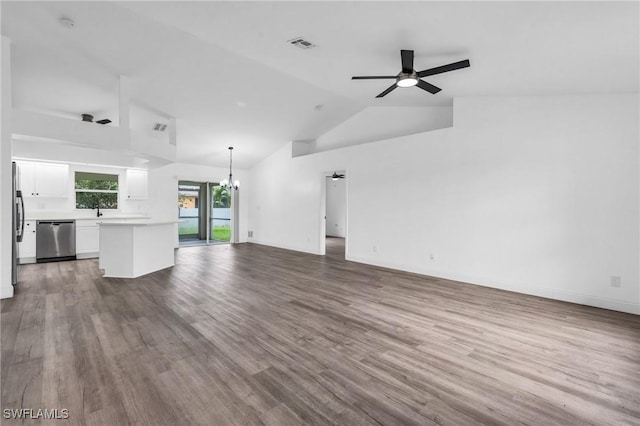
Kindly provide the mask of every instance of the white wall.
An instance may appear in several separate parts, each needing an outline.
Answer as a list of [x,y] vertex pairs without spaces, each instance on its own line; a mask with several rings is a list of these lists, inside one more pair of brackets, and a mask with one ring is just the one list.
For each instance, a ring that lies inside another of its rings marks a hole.
[[14,138],[12,145],[12,154],[14,157],[27,158],[37,160],[44,159],[48,161],[75,163],[82,163],[98,165],[137,168],[153,168],[157,166],[167,164],[167,162],[150,161],[143,158],[137,157],[121,150],[99,149],[80,146],[59,142],[55,142],[40,140],[26,140]]
[[451,106],[430,106],[428,107],[369,107],[364,109],[317,138],[314,148],[315,152],[323,151],[385,139],[419,133],[453,126],[453,111]]
[[344,179],[332,180],[329,176],[326,180],[326,235],[336,237],[346,237],[346,180]]
[[[148,204],[148,212],[153,218],[172,220],[178,220],[178,181],[183,180],[202,182],[218,182],[228,176],[229,170],[224,168],[209,167],[180,163],[176,163],[154,169],[149,171]],[[239,242],[247,242],[247,222],[248,212],[247,208],[250,188],[248,184],[248,176],[246,171],[233,169],[233,178],[240,180],[239,223],[237,231],[239,235]]]
[[11,282],[12,272],[12,192],[11,141],[11,113],[12,109],[11,82],[10,39],[2,37],[0,88],[1,95],[0,108],[0,298],[13,297],[13,287]]
[[[349,195],[347,259],[553,298],[640,314],[639,265],[639,164],[638,95],[620,95],[473,98],[457,99],[454,105],[455,127],[291,159],[291,146],[285,146],[252,169],[252,194],[249,207],[249,229],[253,230],[255,242],[320,254],[324,170],[348,169],[347,191]],[[395,232],[376,232],[386,219],[372,213],[379,208],[381,196],[392,196],[399,208]],[[610,287],[610,276],[621,276],[622,287]]]

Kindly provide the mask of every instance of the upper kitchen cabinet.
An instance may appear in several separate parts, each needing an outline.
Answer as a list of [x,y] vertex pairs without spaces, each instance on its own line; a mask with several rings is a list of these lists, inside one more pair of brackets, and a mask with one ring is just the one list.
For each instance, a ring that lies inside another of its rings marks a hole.
[[126,173],[127,181],[127,199],[136,200],[143,200],[147,198],[147,170],[137,170],[127,169]]
[[24,197],[38,197],[61,198],[67,198],[69,193],[68,183],[69,173],[69,166],[66,164],[29,162],[17,162],[19,173],[19,184]]

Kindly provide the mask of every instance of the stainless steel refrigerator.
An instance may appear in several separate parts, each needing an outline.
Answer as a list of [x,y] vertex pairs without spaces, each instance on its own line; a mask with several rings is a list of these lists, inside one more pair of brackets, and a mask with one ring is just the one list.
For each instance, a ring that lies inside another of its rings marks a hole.
[[18,243],[22,241],[24,230],[24,204],[22,194],[19,188],[18,170],[17,165],[14,161],[12,164],[12,191],[13,197],[12,208],[13,212],[12,229],[12,239],[13,243],[12,252],[12,284],[16,285],[18,281]]

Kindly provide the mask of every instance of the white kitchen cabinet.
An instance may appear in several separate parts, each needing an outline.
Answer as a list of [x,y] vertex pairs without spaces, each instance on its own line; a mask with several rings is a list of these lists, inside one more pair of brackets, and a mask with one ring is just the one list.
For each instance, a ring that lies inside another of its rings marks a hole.
[[17,161],[16,163],[18,167],[18,186],[22,193],[24,198],[31,197],[36,197],[35,184],[35,167],[36,163],[32,162],[23,162]]
[[143,200],[147,198],[147,186],[148,182],[147,171],[143,170],[137,170],[127,169],[126,173],[127,181],[127,199],[136,200]]
[[66,198],[69,194],[68,182],[69,176],[69,167],[65,164],[43,163],[38,163],[35,168],[36,195],[42,197],[55,197]]
[[68,164],[30,162],[17,162],[20,177],[19,180],[20,188],[25,198],[32,197],[67,198],[69,195],[68,181],[69,177],[69,169]]
[[98,257],[99,249],[99,226],[97,220],[76,220],[76,256],[79,258],[85,258]]
[[18,243],[18,256],[20,263],[31,263],[35,262],[36,254],[36,220],[26,220],[25,223],[24,232],[22,242]]

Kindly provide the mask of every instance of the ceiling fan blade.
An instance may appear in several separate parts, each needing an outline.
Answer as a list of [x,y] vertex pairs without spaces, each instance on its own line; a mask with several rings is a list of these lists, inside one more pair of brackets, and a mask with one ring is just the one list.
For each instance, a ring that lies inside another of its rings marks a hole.
[[413,73],[414,57],[414,51],[412,50],[401,50],[402,70],[405,73]]
[[434,94],[438,92],[442,90],[441,89],[431,84],[419,79],[417,85],[417,87],[421,87],[420,88],[433,94]]
[[377,94],[376,98],[380,98],[385,96],[398,87],[397,86],[394,82],[394,84],[378,95]]
[[352,80],[374,79],[394,79],[398,77],[394,76],[355,76],[351,78],[353,79]]
[[470,67],[470,63],[468,59],[461,61],[445,65],[429,69],[417,72],[417,77],[424,77],[442,73],[451,71],[463,68]]

